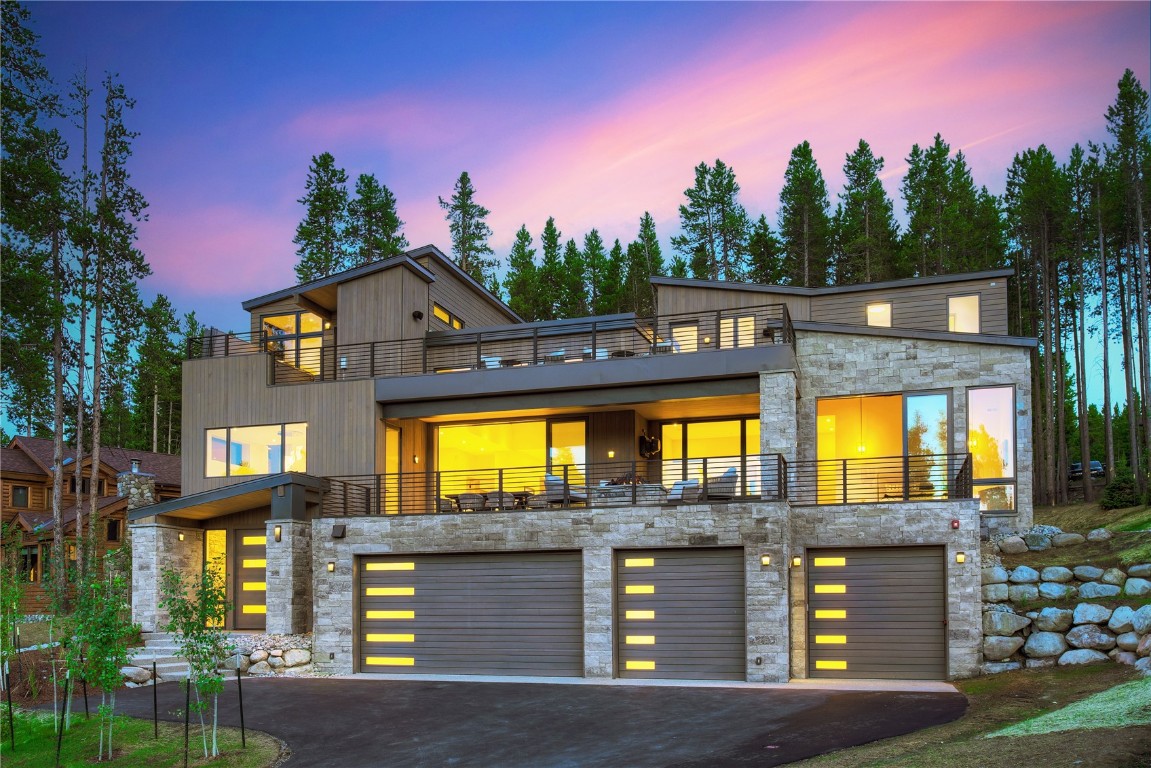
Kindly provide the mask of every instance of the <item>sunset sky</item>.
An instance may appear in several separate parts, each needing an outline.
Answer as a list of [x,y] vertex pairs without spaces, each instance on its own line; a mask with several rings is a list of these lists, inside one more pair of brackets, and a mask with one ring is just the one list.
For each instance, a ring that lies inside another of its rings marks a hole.
[[464,3],[33,3],[32,24],[53,75],[63,83],[86,65],[93,84],[106,71],[118,72],[137,105],[126,121],[139,134],[131,163],[133,181],[151,205],[139,242],[155,272],[144,288],[169,294],[181,312],[195,309],[202,321],[224,328],[246,327],[239,301],[293,284],[294,236],[310,157],[329,150],[351,178],[369,171],[395,192],[409,242],[451,247],[437,196],[449,196],[461,170],[471,173],[479,202],[491,209],[492,245],[502,259],[523,222],[537,239],[548,215],[554,216],[566,240],[598,227],[607,242],[633,239],[644,210],[652,212],[664,245],[678,229],[677,209],[697,163],[720,158],[734,168],[748,212],[774,223],[790,149],[809,139],[835,198],[841,188],[843,159],[863,137],[887,160],[885,184],[897,202],[904,160],[913,143],[927,144],[936,132],[967,156],[977,182],[1000,194],[1014,154],[1044,142],[1062,160],[1074,142],[1106,139],[1103,115],[1126,67],[1146,86],[1151,78],[1150,3]]

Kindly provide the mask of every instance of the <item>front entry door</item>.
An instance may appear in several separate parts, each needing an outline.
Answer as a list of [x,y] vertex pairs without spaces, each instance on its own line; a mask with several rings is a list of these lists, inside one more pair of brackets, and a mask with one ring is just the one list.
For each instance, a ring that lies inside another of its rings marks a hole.
[[264,630],[266,625],[266,532],[263,528],[250,530],[236,530],[235,563],[236,584],[235,595],[235,628]]

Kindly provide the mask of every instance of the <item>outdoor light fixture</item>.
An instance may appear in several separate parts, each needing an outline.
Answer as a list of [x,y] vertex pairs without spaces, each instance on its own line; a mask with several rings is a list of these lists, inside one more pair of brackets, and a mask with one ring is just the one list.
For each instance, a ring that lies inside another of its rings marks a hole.
[[420,310],[414,310],[412,314],[413,319],[417,321],[422,320],[425,314]]
[[324,329],[326,330],[330,330],[332,326],[332,324],[330,320],[326,320],[325,322],[324,320]]
[[281,542],[282,528],[279,524],[274,527],[274,540],[277,542]]
[[346,533],[346,524],[334,524],[332,528],[331,535],[332,539],[341,539],[345,537]]
[[955,557],[955,562],[958,564],[962,564],[966,562],[966,554],[963,552],[956,552]]
[[178,538],[180,542],[185,540],[185,535],[182,531],[178,534]]
[[711,339],[709,336],[705,336],[703,340],[704,345],[708,345],[711,343]]
[[335,568],[335,562],[331,561],[330,560],[327,564],[327,571],[330,573],[334,572]]
[[412,459],[413,463],[418,465],[420,460],[418,455],[413,455]]
[[615,457],[615,451],[610,449],[607,453],[608,458],[610,459],[614,459]]
[[767,554],[762,554],[760,560],[762,566],[766,567],[771,565],[771,556]]
[[792,567],[800,567],[802,564],[802,557],[798,555],[792,557]]
[[952,519],[951,522],[951,528],[954,530],[958,530],[960,527],[960,521],[957,519]]

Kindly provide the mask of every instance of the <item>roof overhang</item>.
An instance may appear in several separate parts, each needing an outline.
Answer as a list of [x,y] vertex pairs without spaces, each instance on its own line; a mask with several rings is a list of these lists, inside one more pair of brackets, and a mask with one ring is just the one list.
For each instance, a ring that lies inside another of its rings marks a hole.
[[291,472],[267,476],[162,502],[137,509],[129,513],[129,522],[159,516],[195,521],[210,519],[261,507],[271,507],[271,519],[303,519],[308,498],[328,490],[328,482],[324,479],[305,474]]
[[849,285],[814,288],[743,283],[727,281],[716,281],[656,276],[649,278],[652,285],[658,286],[703,288],[800,296],[817,296],[912,287],[945,283],[966,282],[1013,277],[1014,270],[1009,268],[979,272],[942,275]]

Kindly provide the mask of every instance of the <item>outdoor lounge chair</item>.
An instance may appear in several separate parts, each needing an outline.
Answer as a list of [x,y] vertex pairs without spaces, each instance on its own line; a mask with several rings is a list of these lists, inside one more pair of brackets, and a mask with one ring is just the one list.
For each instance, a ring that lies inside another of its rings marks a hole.
[[567,484],[565,496],[565,483],[563,477],[549,474],[545,474],[545,494],[549,505],[562,505],[566,503],[586,503],[588,499],[586,487]]
[[693,503],[698,501],[701,495],[700,482],[696,479],[688,480],[676,480],[667,496],[668,503]]
[[714,477],[709,477],[707,485],[707,499],[730,500],[736,495],[736,489],[738,482],[738,473],[735,467],[730,467],[721,474]]
[[514,508],[515,504],[515,498],[513,494],[509,492],[494,491],[486,494],[486,499],[484,504],[484,508],[489,510],[510,509]]
[[485,498],[483,494],[477,493],[461,493],[458,497],[458,502],[460,511],[475,511],[484,508]]

